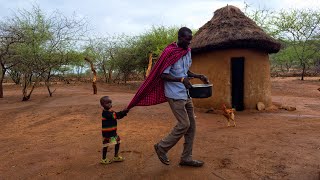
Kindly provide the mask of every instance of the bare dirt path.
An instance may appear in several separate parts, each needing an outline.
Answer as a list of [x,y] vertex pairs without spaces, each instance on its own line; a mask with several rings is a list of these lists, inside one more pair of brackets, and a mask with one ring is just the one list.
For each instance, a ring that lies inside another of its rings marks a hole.
[[[29,102],[21,102],[21,89],[17,86],[5,86],[5,98],[0,99],[0,120],[1,124],[0,139],[0,179],[99,179],[103,178],[126,179],[271,179],[311,179],[318,180],[320,171],[320,93],[317,89],[320,85],[319,78],[310,78],[303,82],[293,78],[277,78],[272,80],[272,96],[274,103],[298,107],[296,111],[291,112],[283,110],[262,112],[252,111],[236,112],[237,128],[226,128],[226,121],[222,115],[205,113],[201,110],[196,110],[197,122],[197,132],[194,147],[194,158],[204,160],[206,164],[201,168],[191,168],[178,166],[180,154],[182,150],[183,139],[168,154],[172,165],[166,166],[160,163],[153,149],[153,144],[168,133],[174,125],[175,121],[170,109],[166,103],[149,107],[135,107],[130,111],[128,116],[119,122],[119,133],[123,141],[121,145],[121,154],[127,159],[122,163],[115,163],[105,166],[99,164],[101,153],[100,115],[99,98],[103,95],[108,95],[112,97],[114,110],[119,110],[126,106],[134,95],[135,90],[130,90],[126,87],[109,86],[104,84],[98,85],[98,95],[92,95],[91,84],[68,85],[59,85],[57,91],[50,99],[44,87],[36,89]],[[112,156],[113,150],[107,156]]]

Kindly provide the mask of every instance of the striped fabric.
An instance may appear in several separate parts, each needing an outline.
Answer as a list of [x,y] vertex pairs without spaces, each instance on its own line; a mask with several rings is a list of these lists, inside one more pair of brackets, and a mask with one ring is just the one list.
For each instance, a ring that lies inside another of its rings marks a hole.
[[127,107],[127,109],[130,109],[135,106],[147,106],[159,104],[167,101],[166,100],[166,99],[164,91],[164,82],[161,78],[161,75],[166,68],[173,64],[177,61],[182,57],[188,53],[191,49],[189,48],[185,50],[177,46],[178,45],[174,42],[173,42],[164,49],[160,57],[147,78],[140,87],[135,95]]
[[113,126],[115,127],[102,128],[102,132],[107,132],[116,131],[117,130],[117,126]]
[[104,110],[102,113],[102,136],[106,138],[107,137],[112,137],[117,135],[117,118],[116,112],[115,112],[111,110],[107,111],[108,110]]

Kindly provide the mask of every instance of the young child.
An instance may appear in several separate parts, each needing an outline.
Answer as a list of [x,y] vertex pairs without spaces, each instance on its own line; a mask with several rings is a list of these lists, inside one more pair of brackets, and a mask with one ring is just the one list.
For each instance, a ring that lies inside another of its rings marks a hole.
[[[129,111],[130,110],[124,109],[125,110],[119,112],[115,112],[111,110],[112,106],[112,100],[107,96],[105,96],[100,99],[100,103],[101,105],[104,109],[102,113],[102,129],[103,143],[102,158],[101,163],[104,164],[109,164],[113,162],[121,162],[125,159],[119,155],[120,142],[120,138],[117,134],[117,120],[122,118],[126,116]],[[115,151],[114,156],[112,160],[107,159],[107,150],[108,146],[113,145],[115,144]]]

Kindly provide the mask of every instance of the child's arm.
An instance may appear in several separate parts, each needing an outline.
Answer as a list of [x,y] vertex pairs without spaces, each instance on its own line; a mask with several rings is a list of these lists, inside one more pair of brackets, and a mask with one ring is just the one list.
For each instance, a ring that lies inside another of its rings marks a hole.
[[126,116],[129,111],[128,109],[124,109],[124,110],[117,112],[116,113],[116,119],[121,119]]

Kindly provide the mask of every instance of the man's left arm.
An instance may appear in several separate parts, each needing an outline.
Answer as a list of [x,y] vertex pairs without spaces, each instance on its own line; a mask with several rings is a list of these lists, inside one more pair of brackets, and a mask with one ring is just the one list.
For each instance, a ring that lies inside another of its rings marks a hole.
[[192,78],[196,78],[200,79],[203,83],[208,84],[209,82],[208,78],[204,75],[200,74],[198,74],[194,73],[189,70],[188,69],[187,75],[188,73],[188,77]]

